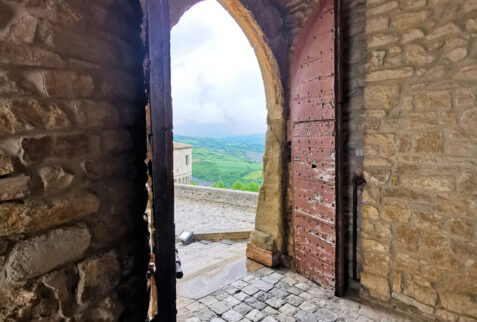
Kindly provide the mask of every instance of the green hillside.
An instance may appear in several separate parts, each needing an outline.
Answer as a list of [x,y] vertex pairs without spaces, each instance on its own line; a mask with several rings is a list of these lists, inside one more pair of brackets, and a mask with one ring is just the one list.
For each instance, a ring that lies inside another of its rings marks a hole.
[[[251,143],[244,142],[240,139],[232,138],[217,139],[211,138],[191,137],[175,135],[173,141],[189,144],[193,146],[192,165],[193,179],[201,185],[210,185],[222,182],[225,188],[231,188],[239,180],[243,185],[253,182],[261,186],[262,180],[262,162],[255,162],[257,153],[260,155],[264,152],[264,144],[260,144],[260,140],[255,140]],[[252,159],[251,155],[255,156]]]

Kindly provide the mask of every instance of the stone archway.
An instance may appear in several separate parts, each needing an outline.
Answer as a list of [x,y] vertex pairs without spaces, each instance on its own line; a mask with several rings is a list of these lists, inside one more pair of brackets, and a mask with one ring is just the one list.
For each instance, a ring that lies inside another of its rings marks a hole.
[[[271,266],[278,264],[284,248],[284,230],[283,226],[285,215],[285,185],[287,173],[285,99],[283,81],[287,73],[288,55],[288,41],[280,34],[284,22],[278,9],[268,1],[230,0],[217,0],[227,10],[239,25],[252,45],[260,67],[264,83],[267,109],[267,127],[266,142],[263,161],[263,182],[260,190],[255,222],[255,229],[252,234],[247,250],[247,256],[266,265]],[[202,0],[188,0],[171,2],[170,15],[171,27],[175,25],[186,11]]]

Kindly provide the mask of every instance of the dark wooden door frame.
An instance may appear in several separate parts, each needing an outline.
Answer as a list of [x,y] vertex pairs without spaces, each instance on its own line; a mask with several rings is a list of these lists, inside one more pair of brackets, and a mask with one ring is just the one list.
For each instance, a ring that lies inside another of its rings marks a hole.
[[175,249],[174,200],[173,165],[173,149],[171,81],[170,68],[170,38],[169,15],[169,0],[149,0],[147,5],[148,15],[148,36],[150,69],[149,90],[151,121],[152,174],[153,208],[154,231],[153,236],[155,263],[156,267],[155,278],[157,293],[157,315],[154,321],[176,321],[176,282]]
[[335,149],[336,153],[335,174],[336,210],[336,242],[335,265],[335,295],[342,297],[345,295],[346,287],[346,277],[345,270],[346,266],[345,255],[345,222],[343,208],[343,173],[344,169],[343,162],[343,151],[344,147],[343,142],[342,117],[343,85],[342,76],[342,23],[341,19],[342,11],[342,7],[341,0],[335,0],[335,91],[335,132]]

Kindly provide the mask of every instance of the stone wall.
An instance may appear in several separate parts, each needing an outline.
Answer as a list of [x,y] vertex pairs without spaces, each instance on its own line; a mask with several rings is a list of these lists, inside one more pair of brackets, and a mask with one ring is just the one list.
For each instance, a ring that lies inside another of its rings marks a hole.
[[477,317],[477,138],[475,127],[477,123],[476,95],[477,65],[476,39],[477,31],[477,0],[368,0],[366,13],[367,53],[365,98],[365,131],[364,164],[367,183],[363,196],[362,217],[362,266],[361,281],[365,291],[372,297],[387,303],[407,303],[415,310],[436,318],[452,321],[468,321]]
[[256,209],[258,200],[258,193],[254,192],[215,188],[190,185],[175,184],[174,187],[175,197],[197,200],[202,200],[229,204],[241,207]]
[[127,317],[128,321],[144,319],[146,300],[145,269],[147,265],[145,242],[147,234],[143,225],[145,168],[143,161],[145,152],[144,97],[142,70],[143,48],[139,37],[142,12],[133,1],[97,1],[93,2],[56,0],[20,1],[2,0],[0,4],[0,321],[58,321],[70,318],[81,321],[110,321]]

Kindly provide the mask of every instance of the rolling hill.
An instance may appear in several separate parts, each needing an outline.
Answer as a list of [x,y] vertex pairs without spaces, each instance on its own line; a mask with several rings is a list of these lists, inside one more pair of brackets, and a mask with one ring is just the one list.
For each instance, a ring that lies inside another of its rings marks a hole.
[[236,181],[247,184],[253,182],[260,184],[262,183],[262,161],[265,142],[265,135],[250,135],[224,138],[220,139],[212,138],[194,137],[175,135],[173,141],[193,145],[192,162],[193,179],[201,185],[205,185],[209,186],[220,181],[227,188],[231,188]]

